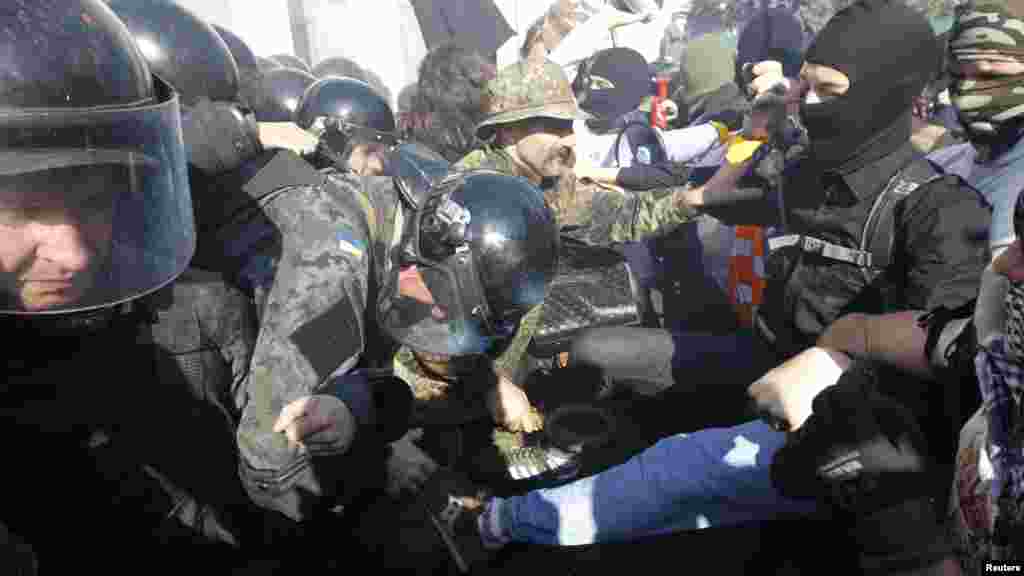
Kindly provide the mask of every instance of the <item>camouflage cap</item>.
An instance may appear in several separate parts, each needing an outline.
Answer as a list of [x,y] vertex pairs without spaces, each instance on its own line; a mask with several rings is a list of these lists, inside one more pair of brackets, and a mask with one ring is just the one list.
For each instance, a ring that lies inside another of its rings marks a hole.
[[493,133],[493,126],[538,117],[567,120],[586,119],[591,116],[579,109],[568,79],[561,67],[549,60],[536,59],[517,62],[504,68],[486,85],[481,98],[481,108],[485,118],[476,126],[477,136],[484,140],[489,139]]
[[950,33],[949,50],[959,60],[988,59],[997,59],[1001,56],[1016,60],[1024,60],[1024,9],[1018,3],[1004,0],[977,0],[958,7],[954,23]]

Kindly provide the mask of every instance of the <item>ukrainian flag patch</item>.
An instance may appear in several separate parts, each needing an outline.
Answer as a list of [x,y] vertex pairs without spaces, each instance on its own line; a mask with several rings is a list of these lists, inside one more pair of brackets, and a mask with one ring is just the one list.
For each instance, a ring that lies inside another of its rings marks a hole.
[[336,238],[339,248],[344,252],[357,258],[361,258],[365,251],[365,244],[359,239],[354,236],[350,230],[343,230],[336,233]]

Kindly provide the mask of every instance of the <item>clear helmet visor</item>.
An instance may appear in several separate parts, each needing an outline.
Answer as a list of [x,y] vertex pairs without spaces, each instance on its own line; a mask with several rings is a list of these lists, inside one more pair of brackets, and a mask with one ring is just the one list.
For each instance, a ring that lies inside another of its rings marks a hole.
[[[483,300],[474,297],[476,290],[467,284],[472,278],[446,266],[432,266],[420,263],[402,267],[398,270],[391,287],[378,303],[378,316],[384,328],[392,337],[417,351],[437,355],[453,357],[485,354],[492,349],[496,336],[487,319],[487,312]],[[471,266],[469,253],[453,257],[467,259],[461,264]]]
[[112,306],[145,295],[173,281],[187,266],[195,250],[196,240],[177,96],[163,83],[157,82],[160,97],[155,104],[107,109],[0,111],[0,314],[50,314],[76,312]]
[[[544,242],[545,230],[553,231],[553,217],[531,219],[533,206],[543,207],[540,191],[513,177],[483,172],[470,174],[454,173],[419,192],[402,224],[403,233],[388,255],[389,266],[378,301],[377,316],[384,330],[396,340],[420,352],[446,356],[495,355],[513,338],[523,315],[542,302],[557,259],[557,242]],[[540,227],[539,242],[527,243],[532,224]]]

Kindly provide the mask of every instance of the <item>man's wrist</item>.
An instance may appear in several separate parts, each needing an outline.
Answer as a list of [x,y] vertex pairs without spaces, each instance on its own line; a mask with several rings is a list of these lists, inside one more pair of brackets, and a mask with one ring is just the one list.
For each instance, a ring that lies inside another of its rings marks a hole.
[[823,351],[828,354],[831,359],[842,372],[847,371],[853,363],[853,358],[844,352],[837,350],[826,348],[822,348]]
[[686,186],[680,188],[674,193],[677,201],[677,208],[690,207],[700,207],[703,203],[703,186]]
[[822,348],[843,353],[847,357],[870,359],[872,351],[873,323],[868,315],[854,313],[841,317],[828,327],[818,339],[816,345]]

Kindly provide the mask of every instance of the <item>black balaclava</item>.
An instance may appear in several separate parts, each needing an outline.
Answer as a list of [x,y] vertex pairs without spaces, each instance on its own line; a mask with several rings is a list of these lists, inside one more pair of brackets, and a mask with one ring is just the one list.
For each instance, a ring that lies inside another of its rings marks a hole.
[[891,153],[909,140],[911,132],[911,110],[913,99],[921,93],[936,68],[940,54],[932,29],[923,15],[912,10],[900,1],[884,0],[861,0],[835,14],[818,34],[804,56],[806,62],[834,68],[849,77],[850,87],[846,93],[822,103],[802,103],[800,112],[810,140],[810,154],[824,170],[853,170]]
[[650,92],[651,82],[650,66],[639,52],[626,47],[618,47],[599,51],[580,68],[573,83],[573,88],[578,100],[579,107],[594,116],[597,122],[587,122],[591,130],[604,131],[603,127],[609,126],[622,116],[636,109]]

